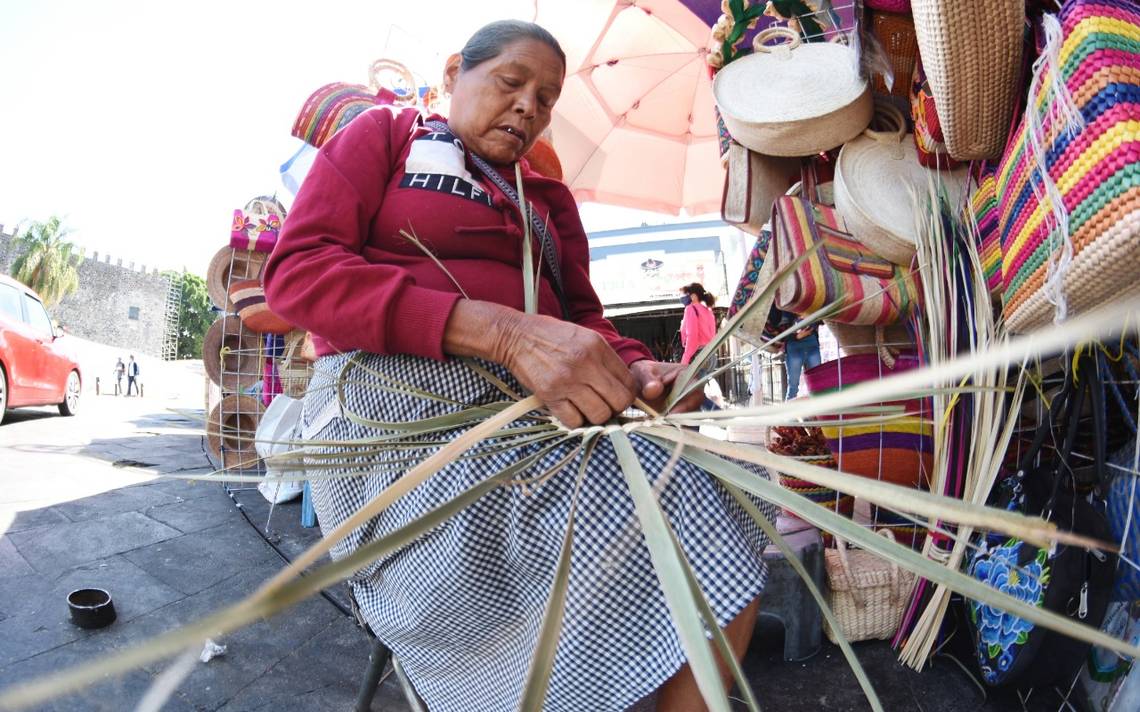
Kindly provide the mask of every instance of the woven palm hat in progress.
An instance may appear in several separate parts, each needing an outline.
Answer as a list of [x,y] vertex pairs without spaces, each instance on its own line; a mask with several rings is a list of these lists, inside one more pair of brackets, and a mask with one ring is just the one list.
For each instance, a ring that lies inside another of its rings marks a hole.
[[[729,132],[737,142],[767,156],[808,156],[837,147],[861,133],[871,121],[873,109],[870,87],[860,75],[858,57],[853,49],[836,42],[801,43],[798,33],[781,26],[760,32],[754,42],[755,52],[727,65],[717,73],[713,87],[715,100]],[[764,43],[777,37],[788,40],[786,44],[769,46]]]
[[876,105],[876,125],[884,128],[864,131],[863,135],[845,144],[840,152],[836,167],[834,184],[836,205],[853,237],[876,254],[900,265],[908,266],[916,253],[917,229],[915,225],[916,199],[927,195],[932,184],[946,197],[952,210],[961,204],[967,188],[968,172],[965,167],[951,171],[938,171],[925,168],[919,162],[913,137],[906,133],[906,120],[898,109],[886,102]]
[[1020,73],[1025,25],[1025,0],[912,0],[912,11],[922,64],[933,93],[938,116],[949,155],[960,161],[998,158],[1006,144],[1013,111],[1018,104],[1018,78]]
[[259,458],[254,446],[256,430],[264,409],[258,398],[245,395],[231,394],[223,398],[209,413],[206,425],[207,445],[211,453],[221,461],[223,469],[253,467]]
[[211,300],[215,306],[230,313],[235,313],[234,305],[228,294],[232,280],[257,279],[267,255],[261,252],[246,250],[236,250],[232,247],[227,246],[220,249],[212,258],[207,271],[206,286]]
[[232,316],[224,316],[215,321],[208,330],[203,341],[203,361],[207,376],[225,392],[241,392],[263,379],[262,369],[261,336],[244,328],[240,320]]

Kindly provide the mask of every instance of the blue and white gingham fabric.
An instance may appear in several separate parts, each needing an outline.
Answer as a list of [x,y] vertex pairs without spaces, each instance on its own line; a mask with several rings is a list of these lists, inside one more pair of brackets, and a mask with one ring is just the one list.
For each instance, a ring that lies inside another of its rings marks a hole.
[[[555,475],[528,488],[516,483],[495,489],[426,536],[360,572],[351,582],[363,613],[375,635],[393,649],[431,712],[514,712],[518,704],[549,595],[579,468],[579,455]],[[576,519],[569,587],[561,637],[545,708],[552,711],[621,712],[659,687],[686,662],[640,530],[631,497],[609,440],[600,438],[583,483]],[[462,406],[410,395],[408,386],[472,405],[504,400],[506,396],[459,359],[439,362],[412,356],[386,356],[357,352],[320,358],[303,409],[304,439],[340,441],[373,437],[385,432],[355,424],[343,416],[333,385],[346,364],[345,409],[381,422],[404,422],[453,412]],[[634,434],[632,442],[721,626],[732,620],[764,587],[766,572],[761,556],[767,541],[760,529],[710,475],[682,461],[662,478],[670,453]],[[550,444],[525,443],[506,448],[502,440],[477,447],[488,457],[460,460],[440,471],[332,549],[334,559],[400,527],[493,474]],[[329,532],[435,447],[371,455],[339,469],[362,476],[316,479],[311,485],[321,529]],[[576,449],[578,441],[556,446],[518,480],[544,473]],[[518,392],[524,391],[502,366],[481,364]],[[459,431],[410,438],[427,444],[454,438]],[[763,512],[775,522],[775,507],[758,502]]]

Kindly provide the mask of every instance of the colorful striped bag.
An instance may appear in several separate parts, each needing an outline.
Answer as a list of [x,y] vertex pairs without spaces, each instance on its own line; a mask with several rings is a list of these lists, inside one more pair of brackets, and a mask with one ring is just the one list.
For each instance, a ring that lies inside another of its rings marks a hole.
[[999,166],[996,189],[1000,202],[999,219],[1006,323],[1012,331],[1023,332],[1088,310],[1114,298],[1129,296],[1140,291],[1140,282],[1134,278],[1140,268],[1140,5],[1126,0],[1068,0],[1060,11],[1060,23],[1046,15],[1044,51],[1035,66],[1027,110]]
[[[839,426],[823,426],[822,431],[840,471],[906,486],[920,486],[932,475],[933,432],[932,405],[928,399],[913,399],[884,404],[903,406],[907,415],[882,424]],[[877,354],[859,354],[824,363],[804,372],[803,376],[813,396],[828,393],[918,367],[918,358],[912,354],[899,354],[892,369],[882,362]]]
[[919,296],[916,276],[907,269],[877,256],[853,239],[835,208],[814,203],[802,197],[784,196],[776,201],[773,218],[776,270],[789,263],[816,244],[822,242],[822,247],[800,265],[796,272],[780,284],[774,301],[777,307],[793,314],[808,315],[832,303],[839,302],[845,307],[829,319],[841,323],[863,325],[883,325],[896,323],[909,317],[918,304]]
[[1002,289],[1002,256],[999,223],[999,205],[996,189],[996,179],[992,171],[983,172],[977,188],[969,198],[969,208],[978,230],[979,244],[979,253],[988,289],[991,294],[1000,296]]

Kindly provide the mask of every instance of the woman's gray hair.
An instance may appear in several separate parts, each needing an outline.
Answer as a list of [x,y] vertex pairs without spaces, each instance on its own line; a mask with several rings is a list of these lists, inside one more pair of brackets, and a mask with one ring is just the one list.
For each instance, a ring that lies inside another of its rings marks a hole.
[[471,36],[461,51],[462,62],[461,67],[465,72],[501,54],[506,46],[516,41],[527,39],[539,41],[552,48],[562,62],[565,71],[566,57],[559,43],[545,28],[533,23],[515,20],[502,20],[485,25]]

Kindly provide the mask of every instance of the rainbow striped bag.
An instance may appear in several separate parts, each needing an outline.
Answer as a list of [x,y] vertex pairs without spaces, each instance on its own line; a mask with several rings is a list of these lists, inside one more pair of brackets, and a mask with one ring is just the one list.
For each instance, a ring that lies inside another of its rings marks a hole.
[[1035,67],[1029,106],[999,166],[996,189],[1000,202],[999,220],[1006,324],[1012,331],[1023,332],[1088,310],[1112,299],[1140,293],[1140,166],[1140,5],[1126,0],[1067,0],[1057,19],[1045,16],[1045,47]]
[[977,188],[969,198],[969,208],[978,230],[979,240],[979,253],[989,292],[993,295],[1000,296],[1003,287],[1002,280],[1002,256],[999,225],[999,206],[996,187],[996,179],[993,172],[987,171],[982,175]]
[[776,201],[773,217],[776,270],[780,269],[820,241],[823,245],[778,287],[775,303],[778,308],[799,315],[807,315],[837,301],[846,306],[828,319],[839,323],[861,325],[884,325],[897,323],[909,317],[918,304],[919,294],[916,275],[909,270],[877,256],[852,238],[838,212],[833,207],[813,203],[804,197],[784,196]]

